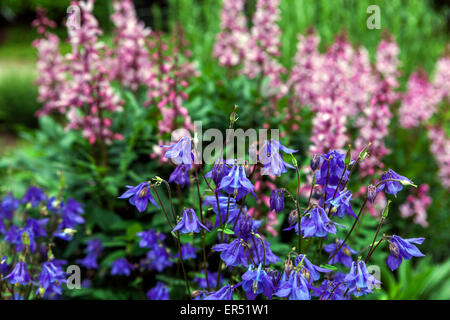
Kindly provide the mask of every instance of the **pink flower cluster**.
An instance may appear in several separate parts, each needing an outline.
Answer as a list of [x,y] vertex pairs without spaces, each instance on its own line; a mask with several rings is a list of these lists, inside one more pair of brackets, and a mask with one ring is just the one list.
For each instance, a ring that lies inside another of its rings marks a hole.
[[217,35],[217,39],[214,48],[213,54],[219,61],[220,65],[227,67],[232,67],[240,65],[244,61],[246,52],[246,44],[249,38],[247,26],[247,20],[244,13],[244,8],[245,0],[224,0],[221,15],[221,32]]
[[409,195],[406,200],[406,202],[401,205],[399,209],[403,218],[414,217],[414,223],[418,224],[424,227],[428,226],[426,210],[431,203],[432,199],[428,195],[429,187],[427,184],[423,184],[418,187],[416,195]]
[[152,81],[153,74],[152,71],[152,66],[147,47],[146,38],[150,35],[151,30],[145,27],[144,23],[137,19],[136,12],[132,0],[123,0],[119,1],[115,0],[113,4],[114,12],[110,17],[115,26],[115,35],[114,42],[115,46],[113,54],[114,55],[111,64],[111,79],[118,79],[122,85],[134,91],[142,84],[146,84]]
[[362,108],[362,114],[356,119],[356,126],[360,131],[355,143],[355,148],[358,153],[370,142],[372,143],[370,149],[370,157],[360,163],[360,174],[363,176],[370,176],[380,172],[383,167],[383,162],[380,160],[390,151],[385,147],[384,139],[388,134],[388,128],[392,115],[389,106],[393,104],[398,98],[398,94],[394,91],[398,86],[397,76],[399,76],[398,67],[399,63],[398,59],[399,49],[396,43],[393,39],[389,39],[380,41],[376,55],[376,71],[372,76],[371,82],[375,84],[374,90],[370,90],[372,95],[368,105]]
[[[68,28],[69,41],[72,46],[72,52],[64,60],[59,51],[59,40],[57,36],[47,32],[43,31],[44,38],[36,40],[34,43],[39,55],[38,68],[40,75],[37,81],[39,88],[39,100],[45,104],[37,115],[44,115],[55,111],[66,115],[68,121],[67,129],[81,130],[84,137],[93,145],[97,140],[103,143],[109,143],[113,140],[122,139],[121,134],[111,132],[112,120],[108,115],[112,113],[122,111],[122,103],[111,87],[102,54],[107,48],[98,40],[98,36],[102,33],[95,18],[92,13],[94,0],[74,2],[71,4],[79,7],[82,22],[79,28]],[[43,25],[50,25],[41,11],[34,25],[39,28]],[[74,10],[71,14],[78,14]]]
[[[287,87],[283,82],[280,76],[286,72],[284,67],[279,63],[277,59],[280,55],[280,41],[281,31],[277,23],[280,17],[279,0],[258,0],[255,13],[252,20],[253,24],[251,30],[247,30],[245,16],[243,11],[245,1],[241,0],[224,0],[221,15],[221,31],[218,35],[214,50],[214,56],[218,58],[220,64],[229,67],[233,67],[242,66],[241,73],[251,79],[258,78],[259,84],[266,97],[273,98],[279,98],[287,93]],[[268,78],[269,82],[262,88],[263,82],[263,78]]]
[[445,131],[441,128],[437,126],[429,126],[428,133],[428,137],[430,141],[430,151],[434,156],[436,161],[439,168],[439,175],[442,184],[445,188],[450,189],[450,139],[446,135]]
[[400,125],[406,128],[411,128],[419,126],[420,123],[428,121],[436,111],[437,104],[441,101],[440,97],[435,92],[433,84],[428,81],[426,73],[423,71],[416,71],[410,77],[407,86],[407,91],[403,99],[399,112]]

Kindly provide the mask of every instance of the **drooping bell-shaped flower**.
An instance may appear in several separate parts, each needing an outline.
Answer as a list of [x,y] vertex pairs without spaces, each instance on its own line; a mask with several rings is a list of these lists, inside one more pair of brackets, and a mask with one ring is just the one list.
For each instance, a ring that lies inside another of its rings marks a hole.
[[227,284],[220,289],[218,291],[207,294],[204,300],[233,300],[233,294],[232,296],[233,289],[234,288]]
[[[235,221],[239,213],[240,209],[237,205],[235,199],[231,197],[228,200],[228,197],[219,195],[218,198],[219,200],[219,209],[217,204],[217,200],[216,196],[206,196],[204,199],[203,205],[207,205],[211,206],[213,210],[216,214],[215,225],[214,227],[217,228],[220,224],[220,220],[224,224],[233,224]],[[246,208],[244,207],[241,213],[242,214],[246,212]],[[219,210],[220,208],[220,213],[221,217],[219,220]],[[227,210],[228,212],[228,219],[227,216]],[[229,200],[229,205],[227,204]],[[224,220],[227,219],[227,221]]]
[[263,165],[261,172],[262,175],[274,175],[279,176],[283,173],[287,172],[287,167],[292,168],[296,168],[284,161],[280,153],[280,150],[286,153],[291,154],[297,152],[297,150],[291,149],[286,147],[281,144],[278,140],[271,139],[265,141],[261,149],[259,156],[259,160]]
[[166,145],[160,146],[164,148],[168,148],[164,156],[172,160],[175,164],[180,165],[178,164],[192,165],[194,160],[193,146],[193,142],[191,138],[187,136],[184,136],[176,142],[171,145]]
[[[334,256],[329,262],[329,264],[341,263],[342,264],[349,268],[350,268],[353,261],[352,256],[352,254],[357,254],[357,251],[356,251],[351,248],[346,244],[345,243],[342,247]],[[330,253],[330,257],[334,254],[341,244],[342,243],[342,239],[337,239],[336,242],[329,244],[324,246],[324,251]]]
[[310,291],[309,287],[308,282],[302,273],[298,271],[293,271],[295,272],[291,272],[289,276],[281,282],[275,295],[282,298],[287,298],[290,300],[311,300]]
[[390,255],[388,257],[386,262],[388,266],[392,271],[398,268],[403,260],[408,260],[414,257],[422,257],[425,255],[413,244],[422,244],[425,238],[416,238],[404,239],[396,235],[393,235],[389,242]]
[[341,184],[348,180],[349,170],[347,169],[344,174],[345,166],[345,155],[340,153],[335,150],[333,150],[325,154],[322,155],[323,160],[320,169],[316,174],[316,183],[323,186],[327,185],[327,175],[328,177],[328,186],[337,186],[342,175],[344,173]]
[[378,185],[377,192],[379,192],[383,190],[387,193],[396,196],[398,192],[402,190],[403,189],[403,185],[411,185],[415,186],[412,181],[405,177],[398,174],[391,169],[390,168],[382,175],[380,184]]
[[39,188],[32,186],[29,187],[29,188],[22,199],[22,203],[30,203],[32,207],[36,207],[41,202],[46,200],[46,196],[43,191]]
[[135,269],[134,265],[130,263],[124,258],[120,258],[112,262],[111,267],[111,275],[119,275],[128,276],[132,273],[130,272]]
[[348,215],[352,216],[356,219],[356,216],[351,206],[350,202],[352,199],[352,194],[349,190],[345,190],[347,191],[338,192],[338,194],[332,199],[327,200],[326,203],[330,204],[337,210],[335,211],[331,211],[340,218],[344,218],[344,215]]
[[195,209],[190,208],[183,211],[183,215],[181,219],[175,227],[174,226],[173,232],[179,231],[181,233],[199,233],[201,229],[202,228],[208,231],[209,232],[210,231],[206,226],[201,223],[196,214],[194,210]]
[[153,300],[170,300],[169,293],[169,289],[167,285],[165,285],[161,282],[157,282],[156,286],[149,290],[146,295],[148,299]]
[[249,268],[242,276],[243,283],[242,284],[242,288],[246,293],[248,299],[253,300],[255,299],[257,295],[262,293],[264,295],[269,299],[271,299],[273,294],[274,288],[271,279],[267,274],[265,270],[262,269],[262,265],[261,262],[256,270],[255,270],[252,264]]
[[278,213],[280,213],[284,208],[284,191],[282,190],[277,189],[272,191],[270,199],[270,209],[271,211],[274,210]]
[[188,170],[189,172],[191,166],[190,165],[180,164],[175,169],[170,176],[168,182],[171,183],[173,182],[183,187],[186,185],[190,185],[189,177]]
[[221,252],[220,257],[225,263],[229,267],[241,266],[248,267],[249,252],[245,244],[243,239],[239,238],[240,239],[235,239],[229,243],[221,243],[214,246],[212,250],[217,252]]
[[[335,234],[337,230],[335,225],[341,226],[328,218],[327,213],[320,207],[314,207],[310,212],[309,216],[302,217],[301,222],[301,230],[305,238],[308,237],[326,237],[330,233]],[[298,235],[298,224],[295,224],[295,228]]]
[[139,185],[135,187],[131,186],[125,186],[129,189],[118,198],[123,199],[129,198],[129,202],[137,208],[139,212],[144,212],[146,209],[149,201],[158,208],[158,206],[155,201],[150,191],[150,186],[149,182],[144,182],[139,184]]
[[28,273],[27,268],[27,264],[24,262],[21,261],[17,262],[13,270],[5,277],[2,279],[4,280],[8,279],[9,282],[14,285],[14,284],[18,283],[22,285],[26,285],[30,283],[31,281],[30,275]]
[[361,260],[353,262],[351,266],[350,272],[345,276],[344,281],[347,283],[348,293],[357,296],[366,295],[367,293],[371,293],[374,286],[380,283],[375,277],[368,272],[365,262]]
[[254,186],[246,176],[245,170],[244,166],[240,165],[234,165],[231,170],[227,175],[223,177],[217,190],[224,190],[228,194],[232,195],[236,194],[236,200],[239,201],[245,194],[251,193],[256,199],[256,195],[254,193]]

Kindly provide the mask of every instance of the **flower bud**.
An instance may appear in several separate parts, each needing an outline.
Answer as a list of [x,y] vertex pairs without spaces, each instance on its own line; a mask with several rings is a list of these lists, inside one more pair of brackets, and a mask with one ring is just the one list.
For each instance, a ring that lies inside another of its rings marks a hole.
[[298,214],[296,209],[295,209],[291,211],[289,215],[288,222],[290,226],[291,226],[298,222],[297,221]]
[[28,232],[26,231],[25,230],[22,234],[22,235],[21,239],[24,246],[29,247],[30,243],[30,237]]
[[285,261],[284,271],[285,271],[287,277],[289,277],[290,272],[293,270],[293,264],[292,260],[289,259]]
[[270,199],[270,209],[271,211],[274,210],[278,213],[280,213],[284,208],[284,191],[282,190],[277,189],[272,191]]
[[377,191],[376,187],[372,184],[371,183],[368,187],[367,193],[367,197],[369,202],[373,203],[377,195]]
[[310,163],[310,167],[313,172],[319,169],[320,163],[321,163],[321,159],[320,154],[316,153],[311,158]]

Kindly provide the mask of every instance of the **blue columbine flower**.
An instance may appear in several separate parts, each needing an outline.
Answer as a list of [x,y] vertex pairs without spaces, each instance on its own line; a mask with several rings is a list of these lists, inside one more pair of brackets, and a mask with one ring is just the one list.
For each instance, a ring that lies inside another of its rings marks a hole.
[[[331,204],[335,209],[336,207],[336,211],[333,210],[334,214],[336,214],[339,218],[343,218],[345,214],[352,216],[356,219],[356,216],[351,206],[350,202],[352,199],[352,193],[348,190],[346,191],[338,192],[335,198],[327,200],[326,203],[327,203]],[[334,194],[334,191],[331,195],[331,198]]]
[[240,165],[233,165],[232,169],[227,175],[223,177],[218,188],[217,187],[218,191],[223,189],[226,193],[232,195],[236,193],[236,200],[238,201],[245,195],[251,192],[256,199],[256,195],[254,193],[254,186],[246,176],[245,170],[244,166]]
[[[315,207],[310,212],[309,216],[302,217],[301,222],[301,230],[305,238],[308,237],[327,237],[328,233],[335,234],[337,230],[335,225],[342,226],[336,223],[329,219],[325,211],[320,207]],[[295,229],[298,235],[298,224],[295,224]]]
[[233,165],[235,161],[233,159],[229,159],[225,161],[224,160],[220,158],[221,159],[217,159],[211,171],[210,171],[204,176],[207,178],[212,178],[216,186],[220,186],[219,185],[223,177],[229,174]]
[[[228,196],[218,196],[219,201],[219,205],[222,223],[225,224],[233,224],[235,221],[239,213],[240,209],[236,204],[236,200],[230,196],[229,201],[230,203],[228,207]],[[216,196],[206,196],[204,200],[203,205],[207,205],[211,206],[213,210],[216,214],[215,224],[215,228],[219,227],[220,221],[218,214],[219,213],[217,205],[217,201]],[[226,222],[227,213],[227,208],[228,210],[228,217]],[[246,208],[243,208],[243,212],[246,212]]]
[[181,164],[176,167],[176,168],[172,173],[169,178],[168,182],[171,183],[173,182],[183,187],[186,185],[190,185],[189,177],[188,172],[189,171],[191,166],[189,165]]
[[149,201],[158,208],[158,206],[155,201],[150,191],[150,182],[144,182],[139,184],[139,185],[135,187],[131,186],[125,186],[129,189],[119,197],[119,199],[130,198],[129,202],[137,208],[140,213],[146,210]]
[[120,258],[111,263],[111,275],[120,275],[129,276],[131,272],[131,271],[135,269],[134,265],[130,263],[124,258]]
[[22,199],[22,203],[29,203],[34,207],[35,207],[42,202],[46,200],[46,196],[43,191],[39,188],[32,186],[29,187],[29,188]]
[[19,200],[15,199],[11,193],[10,193],[5,197],[3,198],[0,204],[0,220],[4,219],[8,219],[8,220],[12,219],[14,212],[19,206]]
[[210,230],[204,225],[200,222],[194,210],[195,209],[190,208],[183,211],[183,215],[181,219],[175,227],[174,226],[173,232],[179,231],[181,233],[199,233],[201,229],[202,228],[208,231],[209,232]]
[[19,284],[25,285],[29,284],[31,281],[30,275],[29,275],[27,270],[27,266],[25,262],[19,261],[15,266],[11,273],[2,279],[4,280],[9,279],[8,281],[12,284],[21,283]]
[[295,262],[295,266],[298,270],[300,267],[300,271],[307,281],[310,286],[312,282],[316,281],[320,279],[320,273],[327,273],[331,272],[331,270],[320,267],[311,263],[309,259],[308,259],[305,255],[301,254],[296,257]]
[[242,287],[246,294],[248,299],[254,300],[258,294],[263,294],[269,299],[271,299],[273,294],[274,288],[271,279],[267,274],[265,270],[262,270],[262,264],[260,263],[256,271],[253,266],[254,265],[250,265],[249,269],[242,275],[242,281],[243,279]]
[[192,138],[185,136],[178,140],[178,141],[171,145],[162,145],[163,148],[168,148],[164,156],[167,158],[172,159],[173,162],[178,165],[180,164],[191,165],[194,160],[194,155],[192,150],[193,146]]
[[169,293],[169,289],[167,285],[165,285],[161,282],[157,282],[156,286],[149,290],[146,295],[148,299],[153,300],[170,300]]
[[181,251],[183,260],[194,259],[197,257],[196,252],[198,249],[194,247],[189,243],[186,243],[181,246]]
[[286,167],[296,168],[284,161],[279,151],[280,150],[286,153],[291,154],[297,152],[297,150],[291,149],[286,147],[281,144],[278,140],[271,139],[265,141],[262,147],[260,152],[259,159],[263,166],[261,173],[263,175],[274,175],[279,176],[283,173],[287,172]]
[[368,293],[372,293],[372,288],[376,285],[381,283],[367,271],[366,265],[363,260],[353,261],[350,271],[345,277],[344,280],[347,283],[348,293],[357,296],[365,295]]
[[171,260],[172,256],[168,250],[163,244],[160,244],[148,251],[144,265],[150,270],[156,270],[159,272],[163,271],[164,269],[173,265],[173,263]]
[[425,238],[416,238],[404,239],[396,235],[393,235],[389,242],[390,255],[388,257],[386,262],[389,267],[392,271],[398,268],[404,259],[407,260],[411,259],[413,257],[423,257],[424,255],[414,244],[422,244]]
[[246,240],[250,237],[252,232],[256,232],[259,227],[261,226],[262,222],[261,220],[258,221],[253,219],[251,216],[245,213],[243,215],[242,212],[239,221],[238,221],[234,230],[234,233],[244,240]]
[[[332,150],[326,154],[323,154],[322,156],[324,160],[322,163],[320,170],[316,174],[316,183],[323,186],[327,185],[327,171],[328,173],[328,186],[337,186],[345,168],[345,155],[340,153],[336,150]],[[346,171],[342,179],[342,183],[348,180],[349,170]]]
[[85,222],[84,218],[80,216],[84,213],[83,205],[77,201],[72,198],[68,198],[65,204],[61,204],[62,206],[61,208],[62,224],[61,228],[74,228],[80,224],[84,224]]
[[[349,268],[350,268],[353,261],[352,256],[352,254],[356,254],[358,252],[351,248],[346,244],[345,243],[342,247],[330,261],[329,263],[331,264],[340,263],[344,265]],[[335,243],[327,244],[329,245],[324,246],[324,250],[329,253],[330,253],[330,257],[334,254],[337,249],[341,244],[342,243],[342,239],[337,239]]]
[[232,296],[233,288],[228,284],[222,287],[222,288],[215,292],[212,292],[208,293],[204,299],[205,300],[233,300],[233,294]]
[[28,218],[26,222],[26,227],[32,230],[32,231],[36,237],[43,237],[47,236],[46,227],[49,221],[49,218],[39,219],[39,220],[32,218]]
[[137,236],[141,238],[140,242],[139,243],[139,247],[144,248],[152,248],[158,245],[158,240],[162,241],[165,239],[165,235],[161,233],[151,229],[147,231],[142,231],[136,234]]
[[274,210],[278,213],[280,213],[284,208],[284,191],[282,190],[278,190],[278,189],[272,191],[270,199],[270,209],[271,211]]
[[[264,244],[264,248],[260,240],[255,238],[254,240],[256,245],[251,246],[251,249],[252,255],[257,262],[259,263],[263,262],[264,256],[264,251],[265,253],[265,263],[268,264],[276,263],[282,260],[274,254],[271,250],[269,241],[263,240]],[[253,240],[251,243],[253,244]]]
[[290,300],[311,300],[310,291],[309,287],[308,282],[302,273],[297,271],[293,271],[288,276],[284,273],[279,285],[278,289],[275,295],[282,298],[286,298],[286,297]]
[[85,267],[91,269],[96,269],[98,268],[97,259],[99,255],[103,249],[104,248],[101,242],[101,240],[97,239],[92,239],[88,241],[86,250],[87,254],[87,255],[84,259],[80,260],[78,260],[79,263]]
[[[66,283],[66,274],[59,263],[55,263],[55,261],[47,261],[42,264],[42,269],[38,277],[38,281],[39,287],[45,288],[45,292],[47,292],[49,288],[52,284],[59,286],[63,283]],[[36,294],[40,291],[38,287]]]
[[[207,271],[208,277],[209,287],[211,288],[215,288],[217,285],[217,272],[213,272]],[[195,277],[197,278],[194,278],[193,282],[198,284],[198,287],[203,289],[207,288],[207,283],[205,278]],[[222,285],[223,281],[223,277],[221,274],[219,282],[219,286]]]
[[[403,189],[402,185],[411,185],[415,186],[412,181],[405,177],[398,174],[391,169],[388,169],[381,177],[381,181],[379,185],[378,184],[377,192],[379,192],[384,189],[386,193],[391,194],[395,196],[397,195],[397,193]],[[390,179],[399,180],[397,181],[393,181]]]
[[220,257],[225,263],[228,267],[232,267],[241,265],[247,268],[248,264],[249,254],[243,239],[236,239],[229,243],[223,243],[215,245],[212,249],[217,252],[221,252]]

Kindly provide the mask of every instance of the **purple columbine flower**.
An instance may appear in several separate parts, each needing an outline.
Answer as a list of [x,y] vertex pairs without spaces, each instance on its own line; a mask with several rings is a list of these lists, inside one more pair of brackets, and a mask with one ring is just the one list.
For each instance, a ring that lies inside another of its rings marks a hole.
[[286,297],[290,300],[311,300],[310,291],[309,287],[308,282],[302,273],[297,271],[293,271],[288,277],[284,272],[277,291],[275,295],[282,298],[286,298]]
[[142,231],[136,234],[137,236],[141,238],[141,239],[139,243],[139,247],[144,248],[153,248],[158,245],[158,240],[162,241],[165,239],[165,235],[161,233],[151,229],[147,231]]
[[[208,277],[209,287],[211,288],[215,288],[217,285],[217,272],[213,272],[207,271]],[[197,278],[194,278],[193,282],[198,284],[198,287],[203,289],[207,288],[207,283],[205,278],[195,277]],[[223,281],[223,277],[221,274],[219,282],[219,286],[222,285]]]
[[158,206],[155,201],[150,191],[150,182],[144,182],[139,184],[139,185],[135,187],[131,186],[125,186],[129,189],[118,198],[121,199],[130,198],[129,202],[137,208],[139,212],[144,212],[146,209],[149,201],[158,208]]
[[98,269],[98,264],[97,262],[98,254],[92,253],[88,253],[84,259],[78,260],[78,264],[79,263],[86,268],[91,269]]
[[295,265],[296,269],[301,268],[300,271],[307,281],[310,286],[311,286],[313,282],[319,280],[320,278],[320,273],[327,273],[331,272],[331,270],[320,267],[311,263],[305,255],[301,254],[296,257],[295,261]]
[[169,293],[169,289],[167,285],[165,285],[161,282],[157,282],[156,286],[149,290],[146,295],[148,299],[153,300],[170,300]]
[[[330,261],[329,263],[331,264],[340,263],[349,268],[351,267],[353,261],[352,256],[352,254],[357,254],[357,251],[356,251],[351,248],[346,244],[345,243],[342,247]],[[337,249],[341,244],[342,243],[342,239],[337,239],[335,243],[332,243],[325,246],[324,247],[325,252],[326,252],[330,253],[330,257],[334,254]]]
[[172,173],[169,178],[168,182],[171,183],[173,182],[179,185],[183,188],[186,185],[190,185],[189,177],[188,170],[189,172],[191,166],[189,165],[181,164],[176,167],[176,168]]
[[25,262],[19,261],[15,266],[11,273],[2,279],[4,280],[9,279],[8,281],[12,284],[21,283],[19,284],[25,285],[29,284],[31,281],[31,279],[29,275],[27,270],[27,266]]
[[8,220],[12,219],[14,212],[19,206],[19,200],[15,199],[11,193],[8,194],[8,195],[3,198],[0,204],[0,220],[4,219],[8,219]]
[[262,264],[260,263],[256,271],[252,264],[248,269],[242,276],[243,284],[242,282],[242,287],[245,292],[248,299],[253,300],[255,299],[257,295],[262,293],[264,295],[269,299],[271,299],[273,294],[274,288],[271,279],[267,274],[265,270],[262,269]]
[[393,235],[389,242],[390,255],[388,257],[386,262],[388,266],[392,271],[398,268],[404,259],[407,260],[411,259],[413,257],[422,257],[425,255],[413,244],[422,244],[425,238],[416,238],[404,239],[396,235]]
[[231,167],[232,167],[234,163],[234,159],[230,159],[225,161],[222,159],[217,159],[211,171],[210,171],[204,176],[207,178],[212,178],[216,186],[220,186],[219,185],[223,177],[227,175],[231,171]]
[[284,191],[282,190],[277,189],[272,191],[270,199],[270,209],[271,211],[274,210],[278,213],[280,213],[284,208]]
[[347,289],[346,283],[344,280],[345,274],[338,272],[334,276],[334,280],[329,280],[327,279],[323,281],[319,287],[314,287],[310,288],[313,290],[312,296],[319,297],[320,300],[348,300],[351,298],[348,296],[344,296]]
[[204,299],[205,300],[233,300],[233,294],[232,296],[233,288],[228,284],[222,287],[222,288],[215,292],[212,292],[208,293]]
[[[310,212],[309,216],[302,217],[301,222],[301,230],[305,238],[308,237],[326,237],[329,233],[334,234],[336,233],[336,225],[343,227],[329,219],[325,211],[320,207],[315,207]],[[298,235],[298,224],[295,225],[287,229],[292,229],[294,226]]]
[[150,270],[156,270],[159,272],[163,271],[164,269],[173,265],[173,263],[171,260],[171,255],[167,248],[164,245],[160,244],[148,251],[144,265]]
[[279,176],[283,173],[287,172],[286,167],[292,168],[296,168],[284,161],[279,151],[280,150],[286,153],[291,154],[297,152],[297,150],[291,149],[286,147],[281,144],[278,140],[271,139],[265,141],[262,147],[260,152],[259,159],[263,166],[261,173],[263,175],[274,175]]
[[[335,198],[327,200],[326,203],[330,204],[337,210],[335,211],[331,211],[340,218],[344,218],[344,215],[349,215],[355,218],[356,218],[356,216],[351,206],[350,202],[352,199],[352,193],[348,190],[346,191],[338,192]],[[331,194],[331,198],[333,196],[334,192]]]
[[[336,150],[332,150],[326,154],[322,154],[323,160],[320,170],[316,174],[316,183],[323,186],[327,185],[327,171],[328,173],[328,186],[332,186],[336,187],[345,169],[345,155],[340,153]],[[349,170],[346,171],[342,179],[341,184],[347,180],[348,180]]]
[[85,222],[84,218],[80,216],[84,213],[83,205],[77,201],[70,197],[63,206],[63,203],[61,208],[62,222],[62,228],[68,228],[72,229],[76,227],[76,226],[80,224],[84,224]]
[[[53,261],[49,261],[42,264],[42,269],[39,275],[38,280],[39,287],[40,287],[44,288],[46,292],[52,284],[56,284],[58,287],[62,283],[66,283],[66,274],[63,270],[60,264],[56,263]],[[38,287],[37,293],[40,291]]]
[[43,237],[47,236],[46,227],[49,221],[49,218],[39,219],[39,220],[32,218],[28,218],[26,222],[26,227],[32,230],[32,231],[36,237]]
[[223,243],[215,245],[212,249],[217,252],[221,252],[220,257],[225,263],[228,267],[232,267],[241,265],[245,267],[248,267],[249,252],[244,243],[244,240],[239,238],[240,239],[236,239],[229,243]]
[[[377,189],[377,193],[384,189],[386,193],[394,195],[396,197],[397,193],[403,189],[403,185],[411,185],[415,186],[412,181],[405,177],[398,174],[391,169],[389,168],[381,177],[381,181]],[[397,181],[393,181],[390,179],[399,180]]]
[[253,219],[251,216],[246,213],[242,214],[241,212],[241,215],[238,221],[234,230],[235,235],[237,235],[241,238],[245,240],[249,239],[249,236],[250,238],[252,232],[256,232],[259,227],[261,226],[262,222],[261,220],[258,221]]
[[197,257],[196,252],[198,249],[194,247],[189,243],[186,243],[181,246],[181,251],[183,260],[194,259]]
[[208,231],[209,232],[210,230],[204,225],[200,222],[194,210],[195,209],[190,208],[183,211],[183,215],[181,219],[175,227],[174,226],[173,232],[179,231],[181,233],[199,233],[201,229],[202,228]]
[[376,285],[381,283],[367,271],[366,265],[363,260],[353,261],[350,271],[345,277],[344,280],[347,283],[348,293],[357,296],[365,295],[368,293],[372,293],[372,288]]
[[191,137],[184,136],[176,142],[171,145],[162,145],[163,148],[168,148],[164,156],[169,159],[171,159],[175,164],[180,165],[178,164],[192,165],[194,160],[193,147],[193,143]]
[[321,158],[320,154],[314,154],[311,158],[310,163],[310,167],[313,172],[315,172],[319,167],[321,163]]
[[[239,213],[240,209],[236,204],[236,200],[230,196],[230,203],[228,207],[228,196],[218,196],[221,219],[223,224],[233,224],[235,221]],[[215,223],[214,227],[217,228],[220,224],[220,220],[218,214],[219,213],[218,209],[216,196],[206,196],[204,199],[203,205],[207,205],[211,206],[216,215]],[[242,214],[247,211],[243,208]],[[227,213],[227,208],[228,210],[228,217],[226,222]]]
[[254,186],[246,176],[245,170],[244,166],[240,165],[233,165],[232,169],[227,175],[223,177],[217,190],[224,190],[228,194],[232,195],[236,193],[236,201],[239,201],[245,194],[251,193],[256,199],[256,195],[254,193]]
[[130,272],[135,269],[134,265],[130,263],[124,258],[120,258],[112,262],[111,269],[111,275],[121,275],[128,276],[132,273]]
[[46,200],[46,196],[43,191],[39,188],[32,186],[29,187],[29,188],[22,199],[22,203],[29,203],[33,206],[31,207],[35,207],[41,202]]

